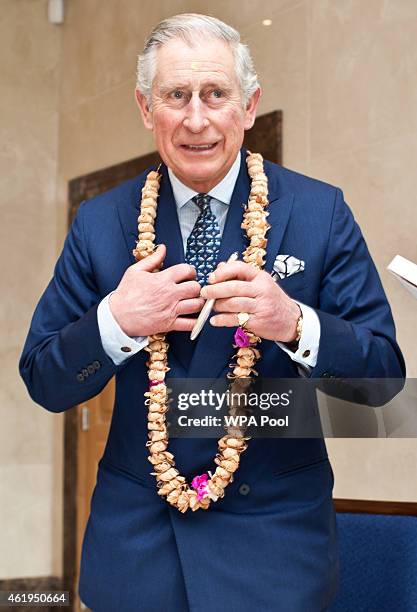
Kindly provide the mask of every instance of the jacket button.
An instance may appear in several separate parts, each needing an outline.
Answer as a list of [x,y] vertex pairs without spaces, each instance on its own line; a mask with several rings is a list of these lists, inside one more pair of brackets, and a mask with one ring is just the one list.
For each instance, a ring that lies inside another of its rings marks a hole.
[[83,382],[84,380],[84,375],[80,372],[78,372],[76,377],[78,381],[79,382]]
[[322,375],[322,377],[326,378],[330,378],[330,376],[329,372],[323,372]]
[[248,495],[250,491],[250,486],[246,483],[242,483],[244,484],[241,484],[238,490],[239,493],[244,496]]
[[123,346],[122,348],[121,346],[121,351],[126,352],[131,352],[132,350],[131,348],[127,346]]
[[89,376],[89,372],[88,372],[87,368],[83,368],[81,371],[85,379],[86,378]]
[[101,365],[100,361],[96,360],[95,360],[92,364],[95,370],[96,370],[100,369]]
[[87,371],[88,369],[89,374],[93,374],[95,373],[95,369],[93,365],[94,364],[89,364],[87,367]]

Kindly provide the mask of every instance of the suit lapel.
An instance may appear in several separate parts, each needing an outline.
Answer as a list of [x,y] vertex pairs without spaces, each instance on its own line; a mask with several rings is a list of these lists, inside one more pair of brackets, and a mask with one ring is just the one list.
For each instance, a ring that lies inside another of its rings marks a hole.
[[[184,256],[182,239],[174,197],[166,166],[162,164],[161,171],[162,177],[158,202],[157,215],[155,227],[155,240],[156,244],[165,244],[167,248],[167,254],[163,265],[163,269],[171,266],[175,264],[184,262]],[[132,253],[135,246],[138,235],[137,223],[141,193],[149,169],[144,174],[140,176],[138,181],[132,190],[132,196],[129,202],[117,207],[120,221],[123,231],[131,263],[135,263],[135,259]]]
[[264,270],[271,273],[273,269],[273,265],[278,254],[279,250],[287,225],[289,221],[294,199],[294,194],[289,193],[275,199],[271,199],[268,208],[269,211],[268,222],[271,226],[267,234],[268,239]]
[[162,178],[161,180],[155,228],[155,238],[156,244],[165,244],[167,248],[167,254],[163,264],[162,269],[167,268],[179,263],[184,263],[184,252],[181,231],[178,218],[177,209],[166,165],[162,163],[161,170]]

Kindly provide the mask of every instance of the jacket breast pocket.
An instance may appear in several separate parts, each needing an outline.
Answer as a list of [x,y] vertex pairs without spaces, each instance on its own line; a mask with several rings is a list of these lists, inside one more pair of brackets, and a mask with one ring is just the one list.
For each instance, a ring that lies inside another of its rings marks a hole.
[[293,298],[297,297],[299,294],[303,293],[307,285],[305,272],[303,271],[291,275],[281,280],[277,274],[275,278],[275,281],[283,290],[288,295]]

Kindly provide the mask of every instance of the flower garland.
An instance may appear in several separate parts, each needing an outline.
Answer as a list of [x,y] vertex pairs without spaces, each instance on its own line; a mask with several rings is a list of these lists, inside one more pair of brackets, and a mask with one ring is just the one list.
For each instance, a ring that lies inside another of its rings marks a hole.
[[[148,366],[149,389],[145,394],[145,403],[148,407],[148,460],[152,463],[157,483],[158,493],[183,514],[189,509],[194,511],[200,508],[207,510],[211,502],[223,497],[227,485],[233,481],[233,476],[239,466],[240,456],[247,448],[247,440],[239,429],[228,429],[228,433],[218,441],[218,452],[214,460],[217,465],[215,472],[197,476],[193,479],[190,487],[175,466],[174,455],[168,451],[169,438],[165,415],[168,409],[168,392],[165,383],[165,374],[169,370],[167,356],[169,345],[163,332],[148,336],[148,346],[144,349],[149,352]],[[243,254],[243,261],[260,269],[264,266],[267,240],[266,233],[270,226],[267,222],[268,188],[268,180],[264,172],[262,155],[249,153],[246,160],[251,183],[251,187],[241,226],[246,232],[249,243]],[[157,201],[161,176],[158,171],[150,171],[147,176],[142,192],[140,211],[138,219],[138,239],[133,254],[138,262],[154,252],[155,245],[155,231],[154,226],[157,210]],[[232,390],[246,388],[251,382],[251,374],[257,375],[254,365],[261,355],[256,346],[261,339],[249,331],[239,326],[235,334],[233,347],[238,349],[234,356],[236,363],[229,364],[233,371],[227,375],[232,381]]]

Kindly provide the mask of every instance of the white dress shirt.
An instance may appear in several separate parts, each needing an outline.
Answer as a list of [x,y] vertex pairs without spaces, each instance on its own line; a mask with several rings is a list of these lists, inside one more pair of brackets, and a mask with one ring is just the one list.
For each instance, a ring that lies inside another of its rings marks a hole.
[[[145,347],[148,342],[148,337],[131,337],[124,333],[111,313],[109,301],[110,292],[99,304],[97,314],[99,330],[104,350],[117,366]],[[297,301],[303,315],[303,324],[302,333],[297,351],[293,352],[284,344],[277,342],[278,346],[289,355],[291,359],[299,365],[299,371],[302,376],[316,365],[320,338],[320,322],[318,316],[312,308]],[[187,240],[192,230],[200,212],[198,205],[191,200],[198,193],[185,185],[176,177],[169,167],[168,172],[172,187],[183,241],[184,253],[186,252]],[[216,219],[222,236],[227,214],[235,184],[239,173],[241,158],[240,151],[227,175],[208,193],[212,199],[210,203],[212,211]]]

